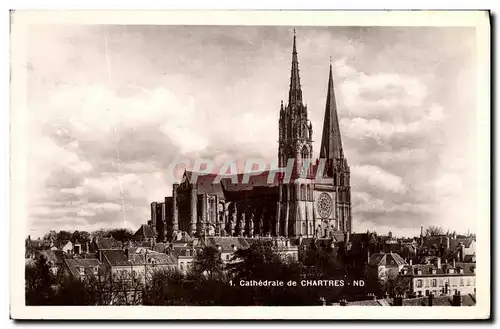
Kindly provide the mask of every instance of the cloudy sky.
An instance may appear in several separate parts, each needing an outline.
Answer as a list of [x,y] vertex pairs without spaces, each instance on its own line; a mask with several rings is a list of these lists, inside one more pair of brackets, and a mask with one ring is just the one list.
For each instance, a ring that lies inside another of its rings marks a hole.
[[[228,158],[260,157],[273,162],[277,153],[278,116],[280,101],[287,98],[290,70],[293,27],[199,27],[74,25],[70,26],[36,26],[29,29],[28,48],[28,157],[29,225],[33,236],[43,235],[48,229],[87,230],[116,227],[136,228],[149,219],[149,203],[171,194],[171,182],[165,169],[178,156],[191,158],[202,157],[221,162]],[[326,97],[329,59],[331,55],[345,154],[351,166],[354,232],[375,231],[416,236],[421,226],[436,225],[459,231],[476,230],[475,128],[475,30],[467,28],[327,28],[301,27],[296,30],[303,94],[314,129],[315,151],[318,155]]]

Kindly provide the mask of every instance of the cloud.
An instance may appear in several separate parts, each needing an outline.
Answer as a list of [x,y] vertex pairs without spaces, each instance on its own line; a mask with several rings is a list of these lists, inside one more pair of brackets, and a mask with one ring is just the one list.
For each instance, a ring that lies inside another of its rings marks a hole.
[[[231,158],[242,164],[247,158],[262,158],[270,162],[276,159],[280,100],[287,102],[292,36],[290,27],[67,26],[63,27],[40,27],[30,30],[28,62],[28,97],[29,123],[26,130],[29,147],[27,158],[30,224],[36,232],[54,227],[91,230],[103,227],[137,227],[149,218],[149,202],[161,200],[171,193],[172,182],[165,170],[178,157],[193,159],[197,157],[212,159],[219,165]],[[368,226],[388,228],[396,223],[403,232],[433,222],[453,227],[455,219],[473,215],[473,205],[462,214],[454,209],[472,199],[474,145],[469,141],[474,132],[470,113],[474,111],[474,55],[470,48],[474,43],[474,31],[436,28],[412,29],[349,27],[302,27],[297,35],[303,93],[313,127],[314,150],[317,154],[321,137],[328,77],[328,57],[332,55],[335,87],[345,153],[351,166],[354,230],[361,231]]]
[[352,181],[352,185],[357,188],[368,185],[370,187],[374,189],[378,189],[389,192],[394,193],[405,193],[407,189],[405,186],[401,177],[394,175],[376,166],[370,165],[362,165],[360,166],[353,166],[351,169]]

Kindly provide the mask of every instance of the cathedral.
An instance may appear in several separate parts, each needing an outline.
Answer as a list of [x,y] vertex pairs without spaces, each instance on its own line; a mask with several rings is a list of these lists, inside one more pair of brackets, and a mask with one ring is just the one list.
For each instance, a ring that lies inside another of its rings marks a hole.
[[[318,159],[313,160],[313,128],[308,116],[308,110],[303,100],[295,33],[294,31],[288,101],[281,104],[279,111],[278,148],[277,152],[279,168],[286,168],[292,163],[290,179],[283,179],[283,175],[267,171],[251,177],[248,182],[243,183],[243,174],[238,174],[236,183],[233,178],[221,177],[216,174],[199,174],[186,170],[180,182],[173,185],[172,196],[151,204],[151,219],[148,223],[155,231],[164,233],[164,238],[169,239],[181,232],[185,232],[191,236],[281,237],[290,238],[296,237],[329,238],[351,233],[350,169],[343,152],[334,88],[332,68],[330,63],[322,136]],[[270,174],[275,179],[268,180]]]

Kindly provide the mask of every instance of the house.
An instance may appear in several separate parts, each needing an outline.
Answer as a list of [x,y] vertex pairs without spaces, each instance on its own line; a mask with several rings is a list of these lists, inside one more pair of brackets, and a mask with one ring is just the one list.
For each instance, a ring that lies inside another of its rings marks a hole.
[[176,270],[176,259],[170,255],[137,248],[138,249],[112,250],[105,250],[101,251],[102,257],[102,264],[104,271],[112,276],[113,278],[118,280],[123,279],[138,278],[144,282],[145,278],[155,270],[167,269]]
[[191,237],[187,232],[183,231],[179,231],[173,236],[171,241],[172,247],[185,247],[189,244],[194,242],[194,238]]
[[211,237],[208,237],[201,239],[199,245],[201,248],[206,247],[213,247],[218,249],[221,254],[221,258],[224,263],[228,263],[232,257],[235,251],[242,249],[247,249],[250,245],[245,238],[239,237],[222,237],[215,236]]
[[[337,303],[331,304],[334,306],[476,306],[476,297],[472,294],[466,294],[462,295],[458,294],[451,296],[438,296],[430,295],[425,297],[409,298],[400,297],[400,296],[392,298],[376,299],[377,298],[355,301],[351,301],[343,300]],[[325,307],[326,303],[324,303]]]
[[61,250],[67,254],[72,254],[74,249],[73,244],[69,239],[66,243],[63,243],[60,249]]
[[476,284],[475,277],[475,263],[459,263],[455,262],[451,264],[446,263],[442,265],[439,258],[435,264],[428,264],[406,265],[400,270],[400,279],[409,279],[410,283],[410,294],[417,296],[427,296],[431,294],[436,295],[451,295],[459,292],[463,294],[475,294],[475,288]]
[[451,241],[450,242],[450,249],[455,253],[457,257],[456,258],[458,261],[463,262],[466,257],[469,256],[475,256],[476,252],[476,242],[474,239],[470,238],[463,238],[461,239],[455,239]]
[[[73,243],[73,254],[78,255],[84,252],[84,250],[82,250],[82,246],[80,242],[77,240],[76,239]],[[86,253],[89,250],[85,250]],[[88,249],[88,245],[87,243],[87,247]]]
[[[284,260],[288,259],[297,261],[298,259],[299,243],[299,239],[290,239],[283,237],[262,237],[258,238],[247,238],[246,240],[249,246],[258,241],[268,241],[272,243],[276,250]],[[246,249],[243,246],[242,249]]]
[[53,245],[50,240],[42,240],[38,238],[37,240],[32,240],[30,236],[29,235],[25,241],[25,258],[28,259],[33,259],[37,256],[37,251],[44,250],[50,250]]
[[64,262],[66,273],[75,278],[83,279],[92,276],[96,276],[99,274],[99,270],[101,266],[101,264],[98,259],[65,259]]
[[179,272],[183,274],[187,274],[191,267],[197,253],[202,249],[199,247],[195,247],[193,245],[189,246],[174,246],[172,252],[174,256],[177,261],[177,268]]
[[366,270],[371,274],[376,276],[380,280],[385,281],[391,278],[396,278],[402,269],[406,264],[402,257],[396,253],[376,253],[371,255]]
[[294,243],[293,244],[293,240],[282,237],[275,237],[277,238],[272,238],[274,241],[275,245],[277,248],[279,254],[286,260],[286,259],[294,261],[298,261],[298,252],[299,248],[298,244]]
[[476,299],[475,295],[471,294],[457,294],[452,296],[438,296],[430,295],[425,297],[409,298],[403,298],[399,301],[398,298],[393,299],[391,306],[476,306]]
[[471,255],[475,255],[476,249],[476,240],[472,237],[461,236],[451,235],[433,235],[433,236],[424,237],[423,244],[421,249],[421,253],[430,255],[437,256],[444,258],[446,252],[452,255],[455,260],[462,261],[464,260],[465,256]]
[[133,234],[132,238],[137,241],[151,241],[156,239],[157,235],[156,228],[150,225],[144,224]]
[[57,274],[62,267],[64,263],[65,256],[62,250],[52,250],[48,249],[50,250],[45,250],[37,251],[35,258],[38,259],[42,257],[44,257],[51,270],[51,272],[55,275]]
[[91,241],[89,249],[89,253],[96,255],[90,258],[96,258],[100,261],[103,262],[102,256],[102,252],[108,250],[123,250],[124,244],[117,240],[112,237],[102,238],[94,237]]

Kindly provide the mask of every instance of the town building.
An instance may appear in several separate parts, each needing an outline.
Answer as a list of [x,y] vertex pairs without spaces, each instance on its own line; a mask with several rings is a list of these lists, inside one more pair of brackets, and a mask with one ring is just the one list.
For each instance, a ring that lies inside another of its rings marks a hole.
[[62,267],[65,259],[66,258],[64,252],[61,250],[53,250],[47,249],[49,250],[41,250],[36,252],[35,255],[35,259],[45,259],[46,263],[50,268],[51,272],[55,275],[59,273],[59,271]]
[[[351,301],[343,300],[332,304],[332,306],[476,306],[476,296],[473,294],[457,294],[450,296],[435,296],[431,294],[431,295],[424,297],[407,298],[400,296],[392,298],[383,298],[379,299],[374,296],[367,296],[368,299]],[[327,307],[326,301],[322,300],[323,305]]]
[[397,278],[402,269],[405,267],[406,263],[402,257],[396,253],[378,253],[372,254],[367,265],[367,271],[369,271],[371,275],[377,278],[382,281],[386,281],[389,279],[393,279]]
[[436,296],[441,295],[452,295],[457,293],[462,294],[475,294],[476,290],[475,271],[476,263],[464,263],[458,262],[441,264],[441,258],[437,257],[435,263],[428,264],[406,265],[400,270],[400,279],[409,279],[409,290],[411,295],[420,296],[427,296],[431,294]]
[[84,279],[92,276],[96,276],[100,274],[99,271],[101,267],[101,263],[96,259],[64,259],[64,265],[63,270],[64,268],[65,273],[73,277],[73,278]]
[[247,239],[236,237],[207,237],[201,240],[200,247],[214,247],[220,252],[220,256],[224,264],[226,264],[230,262],[235,252],[240,249],[247,249],[250,245]]
[[176,270],[176,260],[172,255],[156,252],[142,248],[128,248],[124,250],[104,250],[101,252],[102,258],[102,266],[105,274],[110,274],[113,280],[125,280],[131,278],[141,279],[139,280],[143,282],[150,275],[157,270]]

